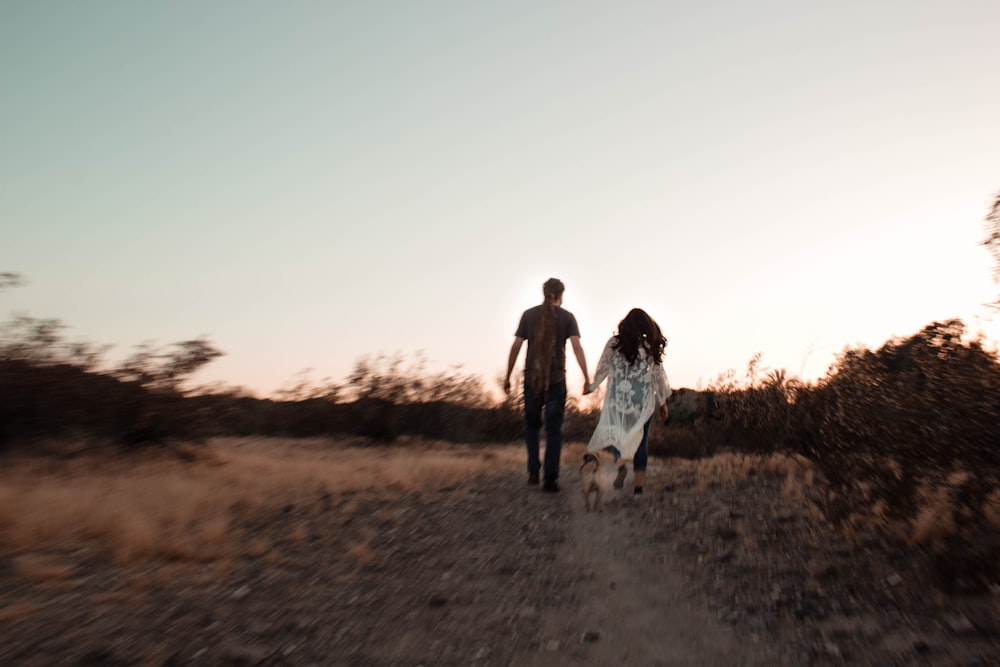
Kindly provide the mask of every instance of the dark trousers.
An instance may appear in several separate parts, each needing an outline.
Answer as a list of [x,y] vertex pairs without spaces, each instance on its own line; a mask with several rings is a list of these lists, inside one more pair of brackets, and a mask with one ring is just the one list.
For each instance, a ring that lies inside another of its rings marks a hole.
[[[648,436],[653,417],[650,417],[644,424],[643,436],[640,444],[633,458],[633,469],[637,472],[644,472],[647,470],[648,458]],[[614,461],[617,463],[621,457],[621,452],[616,446],[609,446],[604,448],[612,453],[614,457]]]
[[551,384],[543,396],[537,396],[526,382],[524,390],[525,428],[525,438],[527,450],[527,466],[529,475],[537,475],[542,467],[539,456],[541,426],[545,425],[546,444],[544,458],[543,480],[547,483],[554,483],[558,480],[562,440],[562,432],[567,394],[566,382]]

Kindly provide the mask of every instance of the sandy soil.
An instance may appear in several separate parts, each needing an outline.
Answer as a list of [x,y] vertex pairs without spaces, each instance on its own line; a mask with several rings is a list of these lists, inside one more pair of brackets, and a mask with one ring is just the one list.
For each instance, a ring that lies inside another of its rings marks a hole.
[[653,460],[644,495],[638,502],[626,492],[609,492],[605,512],[585,513],[578,485],[579,445],[566,447],[561,494],[546,494],[526,485],[520,446],[468,448],[412,441],[374,448],[361,442],[227,440],[126,460],[98,453],[65,460],[7,460],[0,474],[0,665],[887,665],[1000,665],[1000,607],[997,596],[959,597],[934,592],[920,563],[869,535],[849,542],[825,524],[809,500],[817,491],[802,461],[724,457],[702,463]]

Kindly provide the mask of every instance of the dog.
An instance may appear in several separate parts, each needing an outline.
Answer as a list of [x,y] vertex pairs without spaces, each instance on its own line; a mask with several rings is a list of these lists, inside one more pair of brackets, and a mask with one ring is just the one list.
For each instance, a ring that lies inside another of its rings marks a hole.
[[[605,482],[603,478],[601,460],[596,454],[589,452],[583,456],[583,463],[580,468],[581,487],[585,505],[585,509],[588,513],[593,509],[603,513],[603,497]],[[590,502],[593,495],[593,504]]]

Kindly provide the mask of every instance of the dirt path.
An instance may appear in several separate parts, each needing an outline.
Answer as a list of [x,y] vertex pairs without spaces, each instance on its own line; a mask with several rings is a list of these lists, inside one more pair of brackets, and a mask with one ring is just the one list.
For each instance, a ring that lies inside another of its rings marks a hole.
[[648,539],[648,526],[643,525],[640,504],[647,498],[633,499],[630,491],[609,490],[604,512],[586,512],[571,469],[562,500],[570,511],[570,525],[559,555],[561,565],[576,575],[575,604],[557,608],[543,618],[543,649],[527,663],[539,667],[556,664],[581,665],[693,666],[780,665],[789,663],[764,643],[740,641],[729,627],[721,625],[692,588],[667,550],[657,549]]

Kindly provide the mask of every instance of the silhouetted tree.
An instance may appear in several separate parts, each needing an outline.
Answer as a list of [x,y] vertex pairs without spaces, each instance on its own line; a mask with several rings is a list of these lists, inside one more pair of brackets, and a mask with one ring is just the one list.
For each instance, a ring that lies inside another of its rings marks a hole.
[[119,365],[113,374],[121,380],[134,382],[143,387],[154,390],[178,391],[181,383],[197,370],[223,354],[202,337],[173,344],[170,350],[164,351],[147,344],[139,346],[138,351]]
[[[983,243],[994,257],[995,264],[994,269],[994,280],[1000,283],[1000,193],[998,193],[995,200],[988,213],[985,219],[987,224],[987,236]],[[997,300],[993,305],[1000,308],[1000,295]]]
[[0,275],[0,291],[3,291],[8,288],[13,287],[17,287],[23,285],[23,279],[21,275],[13,272],[2,272]]

